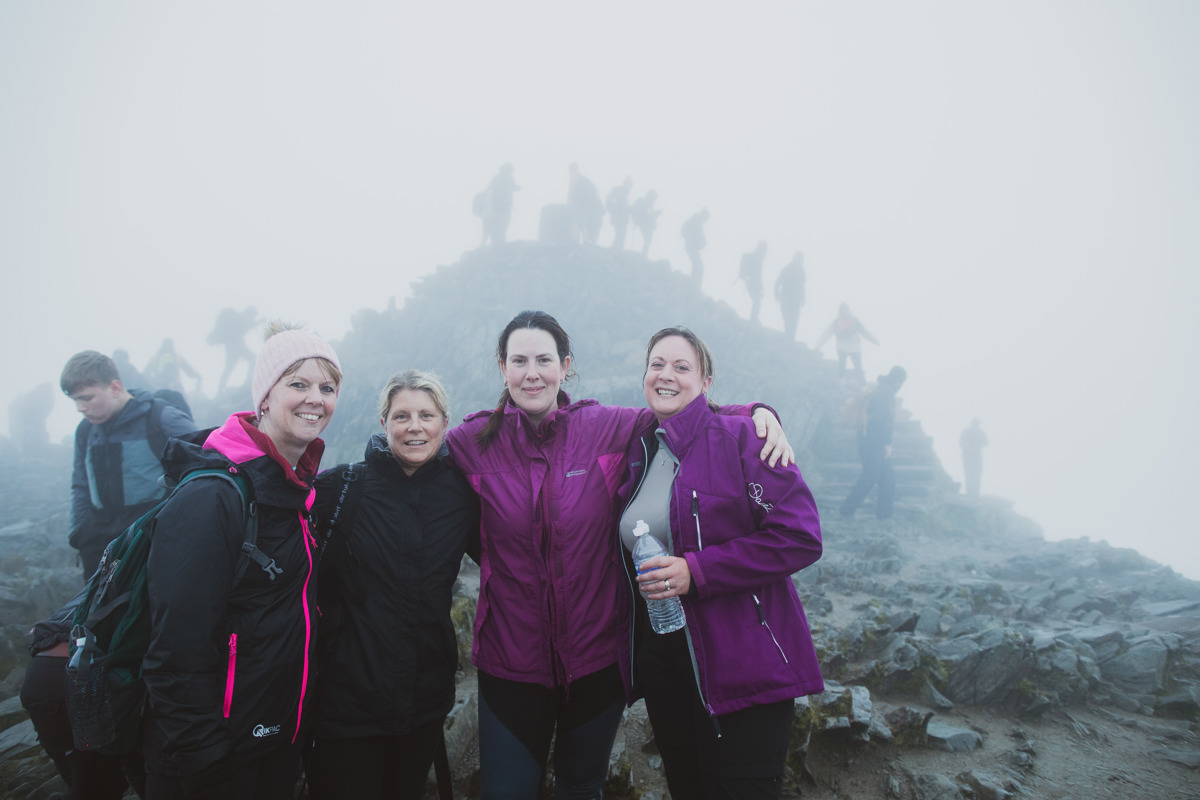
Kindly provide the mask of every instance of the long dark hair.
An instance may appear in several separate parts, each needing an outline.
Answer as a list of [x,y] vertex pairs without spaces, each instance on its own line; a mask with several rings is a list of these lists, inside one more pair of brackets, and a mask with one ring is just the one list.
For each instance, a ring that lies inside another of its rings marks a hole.
[[[516,315],[506,326],[499,336],[496,353],[499,364],[505,363],[508,355],[508,341],[514,331],[525,329],[545,331],[553,337],[560,363],[572,357],[570,337],[554,317],[544,312],[536,310],[525,310]],[[507,383],[502,391],[496,408],[475,438],[480,447],[487,447],[495,438],[503,421],[503,412],[510,399]],[[567,374],[563,380],[570,380],[574,375],[573,368]],[[565,394],[560,388],[558,400],[565,398]]]

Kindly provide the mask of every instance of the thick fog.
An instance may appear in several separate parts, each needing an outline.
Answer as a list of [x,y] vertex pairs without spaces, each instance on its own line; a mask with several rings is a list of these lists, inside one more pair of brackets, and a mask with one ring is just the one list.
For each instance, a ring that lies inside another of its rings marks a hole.
[[[166,335],[203,375],[202,392],[214,390],[222,351],[204,342],[221,307],[249,305],[338,338],[356,309],[402,303],[412,280],[479,244],[471,198],[509,161],[519,187],[509,239],[533,239],[542,205],[564,201],[571,161],[605,193],[629,175],[635,198],[654,188],[663,212],[650,255],[687,270],[679,225],[702,206],[710,209],[704,290],[747,314],[750,301],[736,274],[740,255],[767,241],[765,325],[782,327],[768,288],[796,250],[805,253],[809,292],[797,338],[812,344],[845,300],[882,344],[863,347],[869,377],[902,363],[910,374],[901,398],[931,434],[947,471],[961,480],[958,433],[977,416],[991,441],[984,454],[983,492],[1009,498],[1053,539],[1083,536],[1137,549],[1200,579],[1200,539],[1191,497],[1197,477],[1200,213],[1200,5],[1190,1],[908,2],[715,4],[610,2],[602,3],[0,3],[0,255],[4,271],[2,330],[15,375],[9,400],[45,381],[54,385],[53,439],[69,435],[77,416],[56,385],[63,362],[76,350],[125,348],[141,367]],[[704,334],[705,320],[653,319],[646,329],[683,321]],[[772,352],[744,354],[772,371]]]

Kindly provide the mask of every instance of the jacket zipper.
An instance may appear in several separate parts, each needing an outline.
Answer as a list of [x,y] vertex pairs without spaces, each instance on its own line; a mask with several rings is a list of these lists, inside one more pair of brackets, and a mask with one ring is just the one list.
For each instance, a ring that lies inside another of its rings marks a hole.
[[228,645],[227,676],[223,708],[223,715],[227,720],[230,716],[232,700],[234,687],[237,655],[237,633],[235,632],[230,634]]
[[313,636],[312,623],[308,601],[309,585],[314,573],[313,554],[313,545],[316,541],[312,535],[307,520],[307,515],[311,510],[316,494],[314,489],[310,487],[304,509],[298,513],[309,568],[302,587],[301,602],[301,611],[305,626],[304,650],[299,701],[297,705],[297,724],[291,741],[294,745],[300,734],[310,669],[310,650]]
[[703,550],[700,523],[698,512],[698,496],[696,490],[692,490],[692,513],[695,523],[697,538],[698,550]]
[[[629,626],[629,637],[630,667],[629,678],[631,687],[635,686],[634,663],[636,659],[635,642],[635,633],[637,613],[637,586],[625,568],[626,579],[630,587],[631,595]],[[643,468],[636,485],[628,500],[627,505],[639,494],[648,471],[649,461],[648,449],[644,437],[640,442],[643,452]],[[619,526],[616,533],[618,540],[618,547],[624,550],[624,546],[621,541],[621,534]]]
[[766,620],[762,605],[756,593],[751,595],[756,606],[761,626],[765,628],[781,655],[785,664],[789,662],[782,648],[778,642]]

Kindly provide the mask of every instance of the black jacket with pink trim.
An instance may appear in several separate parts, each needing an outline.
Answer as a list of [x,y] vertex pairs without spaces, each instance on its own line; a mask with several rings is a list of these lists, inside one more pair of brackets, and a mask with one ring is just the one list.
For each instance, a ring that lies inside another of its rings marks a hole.
[[302,712],[314,672],[317,548],[308,517],[314,494],[309,484],[324,446],[319,439],[311,444],[294,473],[263,436],[243,422],[249,415],[233,415],[222,427],[170,441],[164,459],[168,480],[175,481],[194,469],[217,467],[249,477],[258,513],[258,546],[282,571],[273,578],[252,563],[235,586],[233,582],[243,540],[243,511],[238,491],[225,481],[194,481],[182,486],[158,515],[147,564],[152,639],[142,665],[149,698],[144,730],[148,773],[187,776],[228,758],[232,769],[252,762],[269,751],[301,739],[307,724]]

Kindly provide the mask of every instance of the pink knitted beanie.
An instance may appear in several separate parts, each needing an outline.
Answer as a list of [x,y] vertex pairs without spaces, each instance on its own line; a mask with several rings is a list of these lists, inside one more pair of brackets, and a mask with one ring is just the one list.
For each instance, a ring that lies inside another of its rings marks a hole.
[[267,339],[257,357],[252,386],[253,411],[257,417],[261,412],[261,405],[274,385],[293,364],[308,358],[325,358],[341,371],[337,355],[331,346],[313,333],[297,328],[278,332]]

